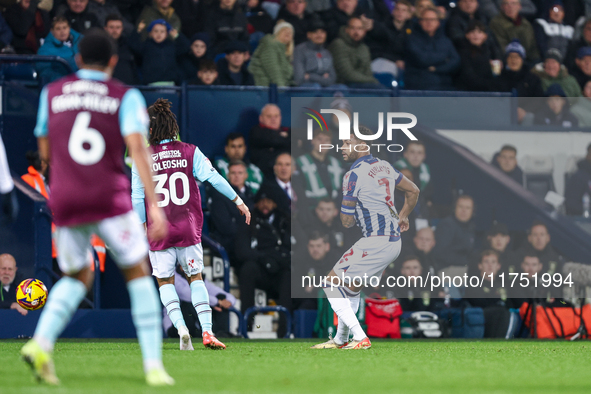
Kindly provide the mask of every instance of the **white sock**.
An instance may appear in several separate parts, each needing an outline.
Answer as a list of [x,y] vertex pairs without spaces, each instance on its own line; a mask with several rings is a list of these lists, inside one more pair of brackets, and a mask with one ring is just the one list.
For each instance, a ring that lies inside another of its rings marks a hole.
[[359,322],[352,308],[350,300],[345,296],[346,294],[342,288],[335,287],[332,290],[329,286],[325,291],[332,308],[339,318],[349,329],[353,334],[353,339],[359,341],[363,339],[367,336],[361,327]]
[[338,322],[337,331],[333,340],[339,345],[341,345],[347,342],[348,342],[349,336],[349,329],[344,323],[341,318],[338,318]]

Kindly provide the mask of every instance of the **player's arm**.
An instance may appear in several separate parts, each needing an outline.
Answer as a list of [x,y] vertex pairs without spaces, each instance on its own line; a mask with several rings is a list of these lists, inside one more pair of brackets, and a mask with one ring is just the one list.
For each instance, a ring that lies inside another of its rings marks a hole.
[[358,189],[359,187],[357,174],[353,171],[349,171],[344,175],[343,182],[343,199],[341,207],[340,218],[344,227],[349,228],[353,227],[355,224],[355,208],[357,204]]
[[396,189],[405,192],[405,202],[403,207],[399,213],[399,224],[401,233],[409,229],[409,223],[408,216],[413,210],[417,203],[420,191],[418,187],[404,175],[400,174],[398,179],[396,182]]
[[194,164],[193,173],[194,177],[202,182],[207,181],[219,192],[235,203],[241,214],[245,216],[245,220],[247,224],[250,224],[251,215],[249,209],[243,201],[237,194],[231,186],[215,169],[211,164],[208,158],[196,147],[194,157]]
[[[133,133],[125,137],[125,141],[128,147],[130,155],[134,162],[140,179],[143,185],[153,185],[151,166],[151,159],[149,151],[145,144],[144,134],[139,133]],[[160,240],[166,237],[168,230],[168,223],[165,214],[158,205],[154,187],[144,187],[144,191],[148,204],[148,215],[151,221],[149,232],[149,237],[154,240]]]
[[355,224],[355,217],[354,219],[355,208],[357,203],[357,199],[346,200],[344,196],[344,198],[341,207],[340,218],[342,223],[344,227],[349,228],[353,227]]

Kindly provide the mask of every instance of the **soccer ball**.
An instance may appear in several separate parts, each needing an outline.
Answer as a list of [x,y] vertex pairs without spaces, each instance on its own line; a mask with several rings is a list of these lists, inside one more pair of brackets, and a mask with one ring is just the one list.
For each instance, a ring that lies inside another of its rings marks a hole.
[[17,303],[26,310],[36,310],[42,308],[45,304],[48,292],[46,286],[39,279],[26,279],[19,284],[17,288]]

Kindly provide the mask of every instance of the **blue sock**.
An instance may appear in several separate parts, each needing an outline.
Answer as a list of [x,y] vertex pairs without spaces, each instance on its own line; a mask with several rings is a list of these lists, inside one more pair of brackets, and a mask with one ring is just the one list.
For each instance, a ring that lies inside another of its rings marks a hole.
[[203,332],[207,332],[212,333],[212,311],[209,305],[209,296],[203,280],[195,280],[190,284],[191,290],[191,297],[193,305],[197,312],[201,327]]
[[167,311],[168,315],[174,326],[178,330],[180,326],[186,326],[180,307],[178,295],[173,284],[166,284],[159,287],[160,298]]
[[43,349],[49,352],[53,351],[53,345],[66,326],[70,321],[78,306],[86,294],[87,290],[84,284],[79,280],[68,277],[64,277],[55,284],[48,297],[47,303],[41,315],[35,331],[34,337]]
[[146,372],[150,369],[157,367],[162,367],[162,321],[160,305],[154,283],[151,277],[146,276],[129,281],[127,284],[128,291],[130,296],[132,317],[136,330],[144,362],[144,368]]

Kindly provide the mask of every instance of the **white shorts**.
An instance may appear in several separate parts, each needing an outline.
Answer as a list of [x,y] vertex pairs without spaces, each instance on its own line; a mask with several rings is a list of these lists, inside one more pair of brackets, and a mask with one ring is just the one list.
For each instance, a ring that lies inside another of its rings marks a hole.
[[133,210],[124,214],[105,219],[99,222],[70,227],[57,227],[54,234],[58,255],[58,263],[61,271],[67,274],[75,273],[89,266],[91,262],[88,257],[91,251],[90,238],[94,233],[104,240],[111,254],[120,268],[128,268],[137,264],[147,255],[149,248],[144,229],[137,214]]
[[187,276],[192,276],[203,272],[203,251],[201,243],[187,247],[174,247],[159,251],[149,251],[150,260],[153,270],[153,276],[160,279],[169,278],[174,276],[177,262],[180,264]]
[[389,236],[374,236],[362,238],[355,243],[349,250],[345,252],[341,258],[335,265],[333,269],[339,278],[343,276],[353,279],[357,277],[363,278],[364,276],[371,277],[376,276],[380,278],[384,270],[399,256],[401,248],[401,240],[389,242]]

